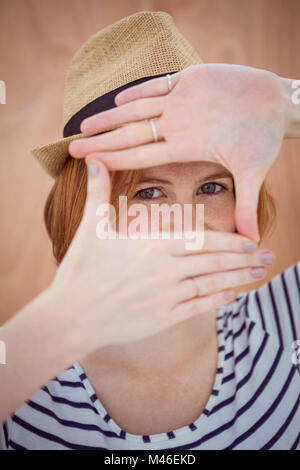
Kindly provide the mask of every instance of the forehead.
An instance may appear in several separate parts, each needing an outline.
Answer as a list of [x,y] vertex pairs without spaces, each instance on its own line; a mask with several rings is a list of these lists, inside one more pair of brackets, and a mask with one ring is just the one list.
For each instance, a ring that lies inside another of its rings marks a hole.
[[152,178],[160,176],[161,177],[169,177],[170,179],[175,178],[182,177],[183,175],[190,176],[208,176],[215,173],[225,173],[228,177],[232,175],[225,167],[217,163],[202,161],[197,162],[179,162],[141,169],[141,178]]

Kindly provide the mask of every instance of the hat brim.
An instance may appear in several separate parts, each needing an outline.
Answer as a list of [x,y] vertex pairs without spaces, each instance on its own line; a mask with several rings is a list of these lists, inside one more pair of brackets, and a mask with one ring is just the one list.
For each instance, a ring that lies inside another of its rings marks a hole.
[[[62,138],[39,147],[34,147],[31,151],[32,154],[42,167],[47,173],[49,175],[55,178],[59,175],[63,168],[69,155],[69,143],[76,139],[87,138],[89,137],[82,133],[78,133],[68,137]],[[104,131],[96,135],[98,135],[118,129],[126,125],[126,123],[119,125],[115,126],[115,125],[108,128]]]
[[31,152],[34,157],[48,174],[54,178],[58,176],[62,170],[69,155],[69,152],[68,148],[71,141],[85,137],[87,137],[82,133],[59,139],[56,141],[48,143],[48,144],[31,149]]

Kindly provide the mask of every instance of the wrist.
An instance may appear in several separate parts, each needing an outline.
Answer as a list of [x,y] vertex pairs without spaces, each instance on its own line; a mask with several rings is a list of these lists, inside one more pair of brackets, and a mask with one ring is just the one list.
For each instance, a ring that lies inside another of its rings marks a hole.
[[300,80],[295,80],[283,77],[279,77],[283,96],[286,116],[284,138],[300,138]]
[[48,288],[36,297],[5,323],[1,329],[0,338],[5,345],[5,364],[0,365],[1,398],[0,403],[0,421],[2,421],[20,406],[36,391],[63,370],[70,366],[80,358],[85,355],[87,350],[86,341],[82,345],[79,335],[73,335],[71,316],[65,312],[63,305],[63,298],[58,291]]
[[[83,345],[77,343],[77,339],[73,333],[74,331],[71,312],[65,307],[63,294],[58,288],[54,289],[50,286],[43,291],[5,323],[3,330],[8,336],[10,340],[11,349],[8,347],[7,365],[18,363],[26,359],[28,366],[33,363],[43,362],[46,370],[54,368],[52,372],[57,372],[69,366],[80,357],[81,350]],[[85,348],[82,353],[85,354]],[[9,348],[11,352],[9,355]]]
[[62,336],[72,350],[74,362],[89,354],[95,350],[109,345],[109,335],[106,334],[105,321],[103,325],[101,319],[105,314],[108,299],[104,289],[99,286],[97,296],[101,305],[101,314],[94,314],[95,304],[93,297],[83,288],[81,281],[77,282],[68,283],[60,281],[49,286],[47,295],[51,299],[51,303],[55,306],[57,321],[64,327],[61,331]]

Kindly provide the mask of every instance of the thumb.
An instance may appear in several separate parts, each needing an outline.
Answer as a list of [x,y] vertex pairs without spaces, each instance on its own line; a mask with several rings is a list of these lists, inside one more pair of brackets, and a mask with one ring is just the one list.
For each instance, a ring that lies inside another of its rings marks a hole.
[[[87,193],[84,210],[83,219],[82,217],[83,222],[88,224],[90,221],[94,222],[99,220],[97,216],[97,210],[100,204],[109,204],[111,195],[111,181],[108,169],[102,161],[96,160],[86,160],[87,168],[88,179],[87,184]],[[109,213],[106,213],[107,218]]]
[[262,183],[262,179],[260,176],[249,174],[249,169],[246,174],[240,174],[234,178],[235,180],[236,201],[235,212],[235,220],[238,233],[252,239],[256,242],[259,242],[260,236],[258,226],[257,210],[260,188]]

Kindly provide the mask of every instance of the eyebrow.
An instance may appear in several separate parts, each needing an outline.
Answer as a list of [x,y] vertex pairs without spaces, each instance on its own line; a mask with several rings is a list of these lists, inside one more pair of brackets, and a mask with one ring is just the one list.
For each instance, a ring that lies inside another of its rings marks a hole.
[[[200,183],[198,182],[206,181],[212,179],[221,178],[223,177],[232,178],[232,176],[228,171],[224,171],[220,172],[221,171],[214,173],[204,177],[202,177],[196,180],[195,183]],[[168,184],[172,185],[173,183],[167,180],[159,178],[144,177],[139,180],[139,183],[149,182],[154,183],[156,182]]]

